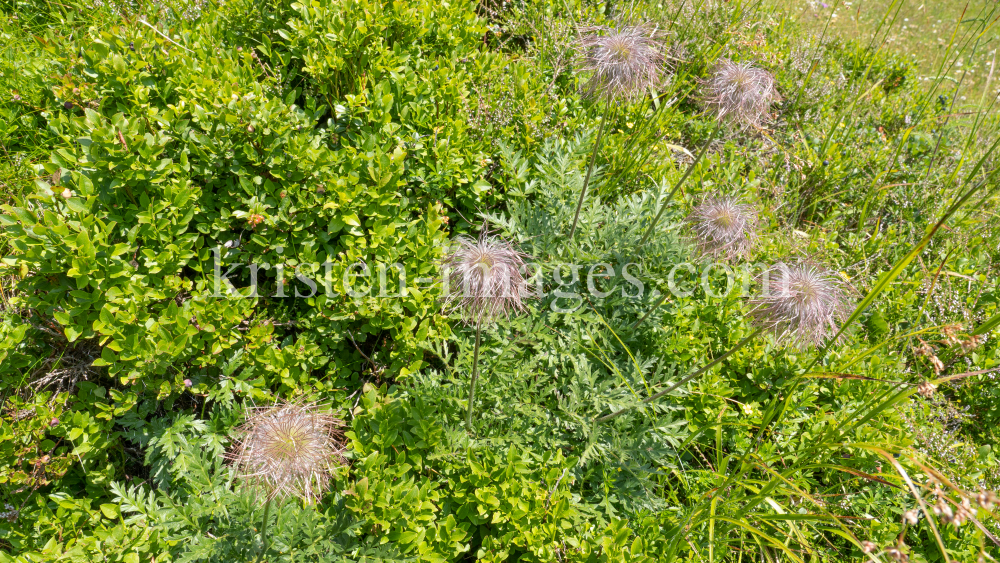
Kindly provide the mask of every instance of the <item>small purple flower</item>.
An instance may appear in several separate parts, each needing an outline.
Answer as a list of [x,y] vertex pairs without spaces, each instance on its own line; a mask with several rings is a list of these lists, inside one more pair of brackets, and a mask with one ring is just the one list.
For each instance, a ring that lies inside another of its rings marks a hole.
[[183,383],[186,388],[191,388],[193,385],[192,381],[189,379],[184,379]]
[[829,8],[829,5],[824,2],[820,2],[820,7],[824,9]]

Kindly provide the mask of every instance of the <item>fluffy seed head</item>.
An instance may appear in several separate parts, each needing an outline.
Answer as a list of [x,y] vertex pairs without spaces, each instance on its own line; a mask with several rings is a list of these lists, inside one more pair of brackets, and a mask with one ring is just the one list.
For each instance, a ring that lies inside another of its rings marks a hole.
[[979,506],[987,510],[992,510],[994,506],[1000,502],[1000,499],[996,493],[992,491],[982,490],[976,497]]
[[528,257],[514,248],[513,244],[491,235],[485,227],[477,239],[461,236],[456,239],[457,247],[445,258],[443,281],[445,296],[445,307],[448,312],[458,310],[467,324],[487,324],[502,316],[506,317],[513,313],[519,313],[525,309],[524,300],[535,297],[522,275]]
[[768,71],[755,67],[750,63],[737,63],[725,58],[716,63],[710,72],[710,76],[703,86],[703,94],[706,105],[716,113],[718,119],[724,119],[739,124],[742,128],[759,127],[769,119],[770,106],[774,102],[779,102],[781,98],[776,89],[773,75]]
[[581,35],[577,42],[579,70],[593,73],[583,88],[585,95],[592,98],[599,97],[614,99],[632,100],[644,96],[648,89],[660,85],[665,69],[665,61],[661,34],[654,25],[641,24],[634,26],[606,27],[600,26],[581,29]]
[[256,408],[249,412],[245,423],[236,429],[234,446],[227,455],[241,479],[255,489],[266,494],[268,499],[294,496],[309,502],[316,502],[328,488],[331,474],[335,467],[344,464],[342,440],[342,421],[325,411],[317,403],[285,402],[270,407]]
[[757,238],[757,213],[752,206],[740,203],[736,198],[714,195],[706,198],[686,219],[693,233],[693,241],[702,255],[711,257],[722,256],[730,260],[740,257],[747,258]]
[[779,342],[785,342],[803,350],[811,345],[818,346],[838,332],[838,324],[847,314],[847,303],[842,281],[834,274],[819,266],[805,262],[790,264],[779,262],[767,270],[763,275],[764,285],[762,294],[751,301],[752,308],[751,315],[756,324],[770,330]]
[[919,384],[917,388],[918,393],[926,398],[932,398],[938,385],[936,385],[928,381],[926,381]]
[[884,551],[889,557],[895,561],[902,563],[905,563],[909,561],[908,555],[899,548],[889,548]]

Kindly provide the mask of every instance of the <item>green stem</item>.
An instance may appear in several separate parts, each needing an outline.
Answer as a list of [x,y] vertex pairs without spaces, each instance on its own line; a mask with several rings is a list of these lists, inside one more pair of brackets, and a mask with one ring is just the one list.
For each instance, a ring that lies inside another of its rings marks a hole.
[[262,545],[258,560],[262,562],[267,549],[267,529],[269,518],[269,514],[272,500],[269,498],[265,503],[263,523],[262,522],[261,535]]
[[481,323],[477,322],[472,371],[472,376],[470,384],[468,404],[467,415],[467,427],[471,432],[472,426],[473,407],[475,391],[478,375],[478,362],[481,338]]
[[[680,386],[705,372],[725,359],[743,347],[751,340],[765,330],[763,326],[745,338],[734,347],[708,364],[693,373],[686,376],[666,389],[644,399],[640,404],[648,404],[678,388]],[[605,416],[596,419],[596,422],[604,422],[617,417],[631,409],[636,405],[632,405]]]
[[721,127],[721,120],[717,120],[717,124],[712,134],[706,142],[697,156],[687,170],[668,195],[661,205],[659,210],[640,242],[638,246],[641,247],[646,243],[654,230],[656,225],[666,208],[670,200],[691,174],[703,157],[715,139],[718,132]]
[[641,318],[636,321],[632,326],[630,330],[633,331],[643,322],[656,310],[660,307],[667,298],[669,293],[664,292],[661,297],[647,313]]
[[575,212],[572,226],[569,235],[569,239],[572,240],[577,226],[579,216],[595,163],[596,156],[600,149],[607,121],[608,115],[610,112],[610,98],[608,98],[606,103],[598,133],[589,163],[588,168]]

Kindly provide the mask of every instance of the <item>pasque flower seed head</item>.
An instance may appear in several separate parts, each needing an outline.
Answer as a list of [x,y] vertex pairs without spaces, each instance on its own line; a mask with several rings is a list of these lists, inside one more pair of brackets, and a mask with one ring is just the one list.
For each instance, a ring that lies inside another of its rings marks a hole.
[[523,272],[528,256],[519,251],[509,242],[491,235],[485,227],[477,239],[463,236],[457,237],[455,250],[445,258],[444,267],[445,308],[450,311],[459,311],[468,324],[487,324],[512,313],[519,313],[525,309],[524,300],[535,297],[524,278]]
[[768,120],[771,104],[782,100],[776,89],[773,75],[768,71],[755,67],[750,63],[738,63],[725,58],[714,64],[707,81],[703,82],[703,96],[706,105],[715,112],[718,119],[731,121],[745,128],[752,127],[759,127]]
[[276,498],[297,497],[309,502],[316,502],[329,487],[330,476],[336,466],[343,465],[342,422],[316,403],[286,402],[269,407],[252,409],[243,425],[237,428],[235,435],[236,444],[227,455],[233,464],[239,477],[254,488],[265,493],[268,499]]
[[739,203],[739,199],[717,195],[713,195],[706,198],[703,203],[695,208],[686,220],[693,233],[693,241],[701,254],[709,257],[722,256],[728,259],[745,258],[749,256],[752,247],[757,239],[757,214],[752,206]]
[[579,70],[592,73],[583,89],[587,97],[626,100],[631,100],[642,97],[649,89],[660,85],[666,69],[661,34],[657,28],[649,24],[641,24],[634,26],[604,27],[590,27],[582,29],[577,44]]
[[839,331],[838,324],[847,314],[847,303],[842,281],[833,273],[817,265],[807,262],[802,262],[791,264],[780,262],[768,269],[762,277],[764,284],[762,294],[751,301],[752,308],[751,315],[757,325],[771,331],[779,342],[785,342],[803,350],[810,345],[819,346]]

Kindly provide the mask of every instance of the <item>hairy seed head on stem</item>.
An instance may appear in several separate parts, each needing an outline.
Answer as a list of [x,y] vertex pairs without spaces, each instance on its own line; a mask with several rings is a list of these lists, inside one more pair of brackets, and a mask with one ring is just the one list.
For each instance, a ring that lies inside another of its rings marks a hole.
[[578,70],[593,73],[583,87],[586,97],[630,100],[641,98],[651,88],[658,87],[662,82],[666,69],[662,33],[653,25],[645,23],[633,26],[603,27],[584,27],[576,44],[578,55]]
[[715,112],[718,119],[730,121],[744,128],[759,127],[770,120],[770,109],[771,104],[782,100],[776,89],[773,75],[768,71],[758,68],[747,62],[740,63],[727,59],[722,59],[712,67],[709,78],[703,82],[703,98],[706,105]]
[[298,402],[283,402],[270,407],[254,408],[248,413],[246,421],[235,430],[235,445],[225,456],[232,462],[238,477],[253,488],[264,493],[268,499],[297,497],[309,502],[316,502],[328,488],[331,474],[337,466],[344,465],[342,437],[343,422],[316,403]]
[[525,300],[535,297],[524,278],[527,255],[517,250],[511,243],[493,235],[485,227],[477,239],[463,236],[456,237],[456,248],[444,260],[443,280],[445,293],[444,304],[446,310],[460,312],[465,322],[471,325],[489,324],[501,317],[507,317],[525,310]]
[[737,198],[715,194],[709,196],[689,214],[686,220],[692,232],[692,239],[700,254],[707,257],[721,256],[730,260],[749,257],[751,250],[757,239],[756,229],[758,220],[757,212],[752,206],[740,203]]
[[847,314],[847,301],[842,281],[832,271],[808,262],[789,263],[778,262],[763,274],[764,285],[761,295],[751,300],[752,309],[751,316],[756,324],[772,332],[779,343],[783,342],[800,349],[810,346],[820,346],[839,331],[838,324]]

